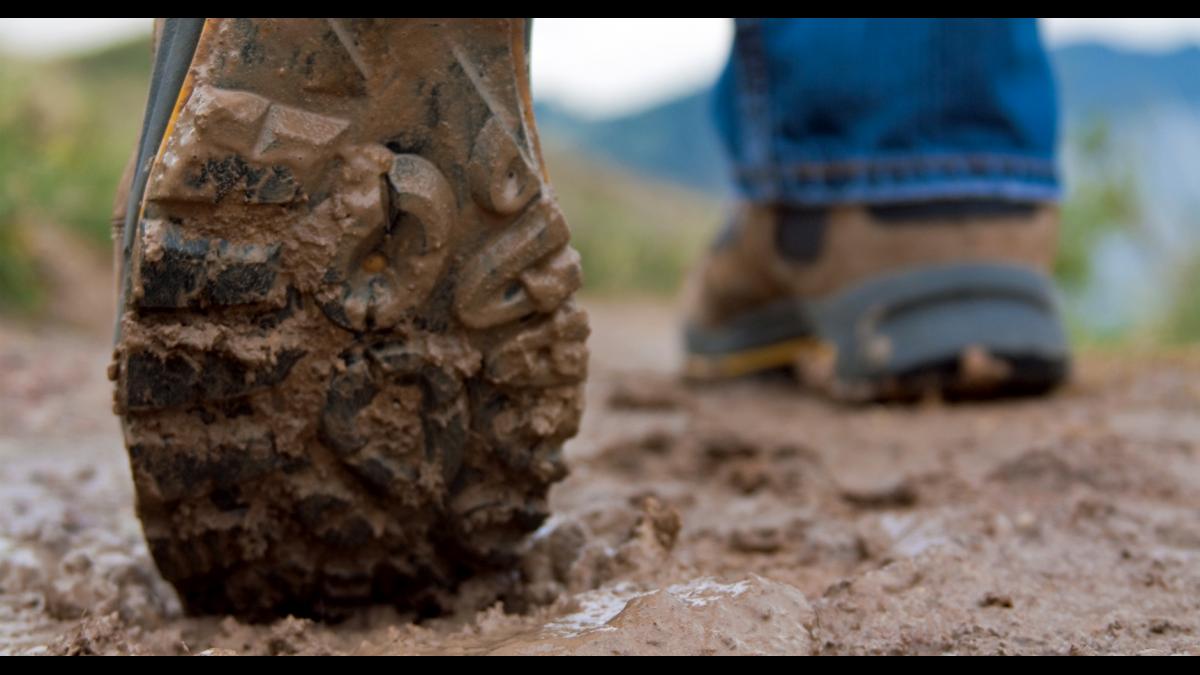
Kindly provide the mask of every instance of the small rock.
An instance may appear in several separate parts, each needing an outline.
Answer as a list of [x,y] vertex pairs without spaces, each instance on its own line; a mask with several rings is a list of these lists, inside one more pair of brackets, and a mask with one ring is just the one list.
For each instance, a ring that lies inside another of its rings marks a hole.
[[979,603],[979,607],[988,607],[1013,608],[1013,601],[1010,595],[992,592],[987,592]]
[[860,508],[875,509],[906,507],[914,505],[917,500],[917,490],[908,476],[893,476],[870,481],[843,481],[841,488],[841,497],[847,502]]
[[731,533],[729,543],[730,548],[739,552],[757,554],[768,554],[780,551],[783,547],[783,539],[782,532],[777,528],[759,528],[737,529]]

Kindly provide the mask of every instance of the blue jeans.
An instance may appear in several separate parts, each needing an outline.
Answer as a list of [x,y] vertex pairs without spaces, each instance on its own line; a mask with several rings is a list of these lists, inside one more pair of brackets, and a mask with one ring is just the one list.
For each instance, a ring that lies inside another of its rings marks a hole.
[[732,56],[716,87],[717,125],[732,158],[736,184],[747,199],[800,205],[976,198],[1046,201],[1059,197],[1055,158],[1057,115],[1053,75],[1034,20],[739,19]]

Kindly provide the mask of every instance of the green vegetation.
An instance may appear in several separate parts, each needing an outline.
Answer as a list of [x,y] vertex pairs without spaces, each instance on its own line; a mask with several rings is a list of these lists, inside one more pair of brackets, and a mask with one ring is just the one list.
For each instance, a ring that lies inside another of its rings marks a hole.
[[1070,190],[1061,210],[1061,225],[1054,273],[1060,287],[1066,296],[1066,318],[1073,343],[1110,344],[1129,338],[1129,327],[1099,328],[1083,314],[1077,301],[1088,289],[1093,280],[1093,259],[1096,246],[1105,236],[1136,224],[1141,216],[1141,203],[1131,165],[1122,161],[1114,144],[1109,127],[1103,120],[1095,119],[1083,126],[1067,139],[1068,154],[1074,161],[1070,167]]
[[1173,285],[1175,292],[1158,333],[1161,339],[1169,343],[1181,344],[1200,342],[1200,256],[1196,256],[1183,267]]
[[1079,157],[1079,175],[1073,177],[1073,190],[1062,209],[1062,226],[1054,275],[1068,292],[1080,291],[1087,285],[1091,274],[1091,256],[1094,246],[1104,235],[1136,222],[1141,212],[1135,180],[1130,167],[1116,156],[1108,128],[1103,122],[1094,121],[1068,142]]
[[707,244],[724,214],[722,203],[695,192],[590,162],[567,150],[549,145],[546,158],[558,197],[572,230],[572,242],[582,256],[586,291],[593,293],[672,293],[677,290],[687,270]]
[[18,227],[24,205],[28,202],[32,179],[25,157],[33,151],[27,131],[35,121],[27,109],[28,71],[8,63],[0,65],[0,100],[14,103],[0,107],[0,311],[29,311],[37,305],[40,295],[36,277],[26,243]]
[[3,224],[12,212],[6,205],[0,205],[0,313],[29,313],[39,306],[42,294],[35,269],[25,243],[15,228]]
[[0,54],[0,156],[0,311],[25,313],[36,309],[43,292],[37,270],[28,253],[26,231],[45,223],[62,225],[99,248],[109,245],[109,219],[114,191],[138,132],[149,72],[149,42],[144,38],[73,58],[47,62],[29,62]]

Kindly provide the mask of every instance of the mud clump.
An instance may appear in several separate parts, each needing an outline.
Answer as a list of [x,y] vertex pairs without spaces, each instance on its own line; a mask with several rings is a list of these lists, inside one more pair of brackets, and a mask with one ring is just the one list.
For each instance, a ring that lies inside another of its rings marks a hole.
[[115,613],[85,620],[59,641],[51,650],[57,654],[71,656],[134,655],[139,654],[139,649],[129,641],[129,629]]
[[881,480],[877,478],[868,482],[845,484],[841,486],[841,496],[846,502],[857,507],[868,509],[908,507],[917,503],[917,490],[910,477],[900,476]]
[[676,565],[671,556],[683,524],[678,511],[653,495],[634,498],[626,503],[593,515],[592,525],[576,520],[552,520],[536,534],[523,562],[526,598],[534,604],[548,605],[565,593],[594,590],[617,578],[654,579]]

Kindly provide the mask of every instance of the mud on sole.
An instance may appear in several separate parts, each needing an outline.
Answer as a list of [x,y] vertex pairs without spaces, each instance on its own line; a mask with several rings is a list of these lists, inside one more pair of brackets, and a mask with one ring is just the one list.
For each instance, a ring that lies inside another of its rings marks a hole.
[[285,613],[336,617],[347,605],[385,601],[434,613],[454,604],[453,591],[468,578],[487,578],[480,603],[505,595],[517,546],[545,519],[547,488],[566,474],[559,448],[578,429],[586,364],[587,318],[570,300],[580,283],[579,264],[541,163],[526,79],[525,24],[522,20],[206,20],[156,152],[144,158],[144,189],[126,226],[124,297],[112,374],[137,491],[139,516],[156,563],[191,612],[234,613],[259,619]]

